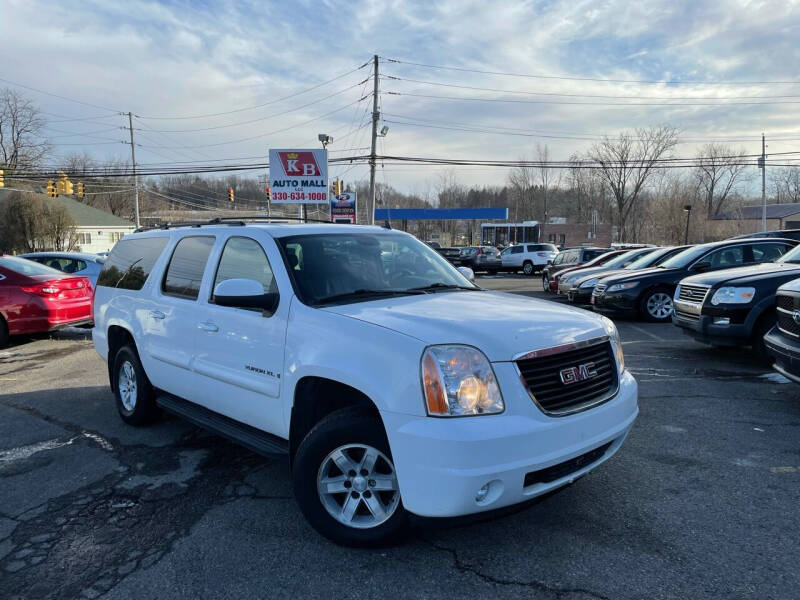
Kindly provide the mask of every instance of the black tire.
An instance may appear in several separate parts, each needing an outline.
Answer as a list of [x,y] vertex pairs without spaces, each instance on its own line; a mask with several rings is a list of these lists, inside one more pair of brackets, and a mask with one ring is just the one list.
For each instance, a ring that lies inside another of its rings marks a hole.
[[[149,424],[158,418],[160,411],[156,403],[154,390],[141,364],[135,347],[131,345],[125,345],[118,350],[115,356],[111,372],[112,382],[118,412],[123,421],[129,425],[138,426]],[[121,373],[124,369],[126,372],[129,366],[135,384],[132,394],[133,402],[129,401],[130,396],[123,399],[127,391],[121,389]]]
[[542,281],[543,291],[547,293],[552,293],[550,289],[549,282],[549,278],[547,273],[544,273],[542,277]]
[[0,315],[0,349],[7,347],[9,342],[9,332],[7,324],[4,318]]
[[776,315],[773,313],[767,313],[760,317],[754,326],[751,338],[751,343],[754,359],[760,363],[767,365],[771,365],[773,361],[772,357],[767,350],[764,340],[764,336],[772,329],[776,322]]
[[532,262],[530,261],[525,261],[523,264],[523,273],[527,276],[533,276],[535,273],[535,268]]
[[[665,323],[671,321],[672,311],[672,293],[670,289],[665,286],[657,286],[653,288],[645,291],[642,295],[639,302],[639,313],[642,319],[649,322],[654,322]],[[660,304],[665,305],[662,301],[667,295],[669,298],[668,304],[669,310],[664,306],[664,310],[659,311],[656,307]],[[651,307],[651,302],[655,305]]]
[[[294,458],[292,474],[295,497],[305,517],[317,532],[339,545],[359,547],[384,546],[399,540],[406,529],[408,516],[399,497],[390,517],[378,525],[367,528],[358,528],[346,525],[335,519],[323,504],[318,491],[317,480],[325,461],[334,450],[352,444],[362,444],[370,446],[384,454],[391,462],[391,454],[382,423],[379,418],[365,413],[357,408],[347,408],[332,413],[324,418],[309,432],[301,443]],[[356,492],[344,492],[342,503],[346,501],[348,495]],[[359,504],[359,510],[366,511],[366,503]]]

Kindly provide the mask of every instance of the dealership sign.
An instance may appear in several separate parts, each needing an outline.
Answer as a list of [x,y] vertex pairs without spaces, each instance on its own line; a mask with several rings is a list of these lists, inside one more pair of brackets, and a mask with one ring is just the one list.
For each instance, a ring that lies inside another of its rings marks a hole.
[[279,150],[269,149],[269,158],[271,189],[271,201],[275,203],[309,204],[326,203],[328,199],[328,175],[327,150],[319,149]]
[[348,193],[332,196],[331,205],[331,221],[335,223],[356,223],[356,192]]

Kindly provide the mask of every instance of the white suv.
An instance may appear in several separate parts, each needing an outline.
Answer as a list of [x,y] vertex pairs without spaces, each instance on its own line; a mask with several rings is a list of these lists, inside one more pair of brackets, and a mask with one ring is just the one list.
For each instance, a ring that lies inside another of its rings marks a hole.
[[546,266],[548,261],[554,258],[558,252],[556,247],[553,244],[526,243],[510,246],[501,252],[502,270],[505,271],[517,272],[521,271],[526,275],[531,276]]
[[106,363],[121,419],[133,426],[151,422],[162,408],[265,454],[286,453],[291,460],[294,491],[302,512],[319,532],[340,544],[358,545],[381,543],[403,532],[408,514],[441,517],[469,514],[518,503],[569,484],[616,453],[638,414],[636,381],[624,367],[621,343],[612,321],[591,313],[521,296],[483,291],[427,245],[404,233],[374,226],[213,223],[143,231],[125,237],[115,246],[99,278],[94,301],[94,346]]

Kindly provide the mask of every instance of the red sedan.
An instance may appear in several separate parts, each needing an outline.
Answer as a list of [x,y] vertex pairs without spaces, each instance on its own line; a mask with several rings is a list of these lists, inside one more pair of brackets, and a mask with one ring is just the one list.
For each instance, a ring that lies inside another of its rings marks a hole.
[[0,256],[0,348],[7,345],[9,336],[49,331],[67,326],[92,324],[92,288],[88,277],[72,276],[29,260],[10,256]]

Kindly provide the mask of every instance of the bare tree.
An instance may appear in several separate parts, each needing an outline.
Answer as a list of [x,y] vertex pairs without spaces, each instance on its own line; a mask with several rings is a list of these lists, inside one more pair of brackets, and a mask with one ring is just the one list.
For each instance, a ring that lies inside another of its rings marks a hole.
[[539,164],[538,168],[539,182],[542,195],[542,223],[546,224],[548,221],[548,194],[552,187],[557,187],[559,178],[550,167],[545,165],[549,160],[549,149],[547,145],[543,146],[537,143],[536,148],[536,152],[537,160]]
[[770,177],[775,197],[776,203],[796,203],[800,202],[800,167],[782,167],[784,168],[771,169]]
[[25,192],[11,192],[0,205],[0,244],[4,251],[27,252],[42,250],[72,250],[75,246],[76,238],[74,221],[63,206],[46,201],[41,195]]
[[35,166],[48,154],[51,148],[48,142],[42,134],[46,122],[40,115],[39,110],[33,102],[16,91],[7,88],[0,91],[0,164],[13,171],[18,168]]
[[[514,202],[512,218],[513,222],[519,222],[525,219],[525,217],[533,214],[534,173],[532,168],[524,166],[519,166],[510,170],[508,177],[508,182]],[[521,157],[520,161],[525,161],[525,157]]]
[[715,216],[719,214],[727,200],[740,184],[748,180],[747,168],[744,149],[735,150],[729,146],[712,143],[706,145],[700,150],[699,163],[694,172],[696,178],[705,203],[707,217]]
[[649,179],[658,168],[660,159],[666,158],[677,142],[678,136],[676,128],[668,126],[662,126],[654,128],[637,129],[633,132],[624,132],[614,139],[607,136],[593,145],[587,156],[599,165],[599,174],[613,194],[616,205],[618,232],[620,241],[631,235],[628,220]]

